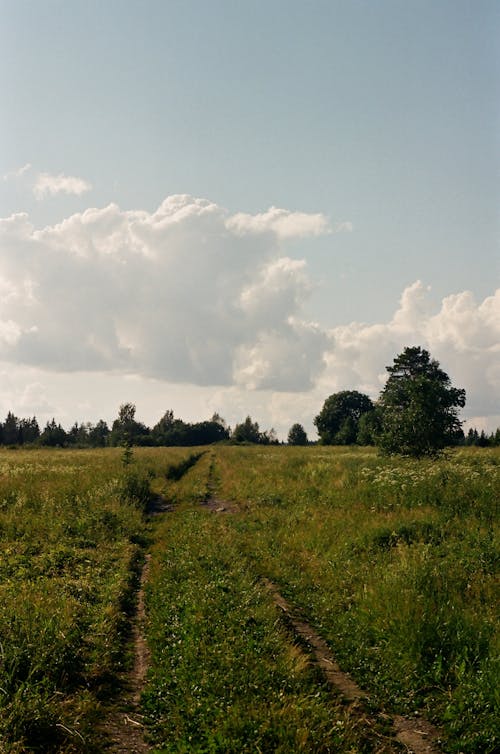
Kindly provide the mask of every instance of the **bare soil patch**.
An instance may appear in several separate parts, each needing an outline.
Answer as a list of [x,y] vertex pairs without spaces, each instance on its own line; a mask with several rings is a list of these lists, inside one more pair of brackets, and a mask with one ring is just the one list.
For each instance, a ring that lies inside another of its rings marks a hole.
[[232,514],[237,513],[239,509],[237,505],[233,503],[227,501],[223,501],[213,497],[208,498],[200,503],[202,507],[215,513],[223,513]]
[[168,512],[173,512],[175,508],[174,504],[168,501],[167,499],[160,495],[156,495],[152,497],[147,506],[146,515],[154,517]]

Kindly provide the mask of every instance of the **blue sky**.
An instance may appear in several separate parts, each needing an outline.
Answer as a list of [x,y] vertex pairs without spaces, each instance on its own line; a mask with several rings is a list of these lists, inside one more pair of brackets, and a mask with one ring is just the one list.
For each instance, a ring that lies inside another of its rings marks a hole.
[[[55,412],[67,421],[113,417],[118,406],[108,407],[108,393],[134,401],[148,422],[171,406],[181,414],[218,410],[234,422],[251,410],[265,427],[274,424],[281,433],[296,419],[308,426],[329,393],[342,388],[364,388],[374,396],[383,382],[384,367],[408,340],[426,345],[470,396],[468,417],[488,426],[500,423],[500,338],[498,221],[499,3],[452,1],[246,1],[121,2],[2,0],[0,42],[3,117],[0,126],[0,215],[24,212],[32,229],[3,242],[1,277],[11,285],[0,318],[4,323],[4,399],[43,415]],[[186,263],[134,268],[136,287],[104,266],[102,254],[89,258],[84,273],[74,259],[105,234],[107,249],[121,227],[120,254],[138,223],[128,213],[148,212],[140,234],[148,233],[147,260],[168,247],[171,260],[182,256]],[[184,223],[182,235],[160,236],[153,215],[165,198],[184,194],[184,208],[174,221]],[[206,243],[214,255],[206,279],[221,298],[227,281],[236,299],[214,318],[203,279],[193,282]],[[163,274],[190,298],[193,306],[165,307],[160,287],[149,310],[143,289]],[[108,338],[102,341],[98,317],[90,328],[83,301],[57,309],[48,291],[71,302],[71,281],[77,287],[83,273],[89,302],[99,313]],[[122,291],[138,314],[134,325],[111,303],[103,307],[103,282]],[[255,244],[254,267],[243,264],[227,278],[228,257],[217,252],[221,244],[232,247],[230,266]],[[71,331],[76,339],[98,342],[102,358],[82,349],[80,360],[70,354]],[[70,221],[90,207],[102,211],[113,202],[120,212],[80,224]],[[148,319],[156,314],[167,323],[145,350],[137,345],[147,340]],[[201,197],[215,207],[208,242],[203,211],[187,197]],[[276,206],[288,214],[286,232],[265,212]],[[294,381],[293,370],[301,351],[313,366]],[[30,309],[16,292],[29,283],[38,304]],[[53,277],[41,280],[37,261],[44,254]],[[71,259],[54,254],[55,247],[73,248]],[[73,398],[90,380],[87,398],[79,402]],[[4,261],[27,254],[24,268]],[[196,344],[213,340],[210,358]],[[219,372],[211,364],[219,358],[232,366]],[[185,347],[171,345],[181,331]],[[260,217],[259,233],[248,217]],[[110,346],[113,327],[119,347]],[[245,214],[243,226],[230,219]],[[64,315],[67,330],[55,324]]]

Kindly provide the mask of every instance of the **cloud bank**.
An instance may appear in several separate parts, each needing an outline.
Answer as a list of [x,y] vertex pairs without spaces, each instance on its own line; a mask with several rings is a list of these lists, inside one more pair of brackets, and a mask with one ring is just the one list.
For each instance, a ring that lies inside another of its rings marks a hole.
[[321,384],[336,389],[354,386],[376,397],[385,383],[388,375],[384,367],[391,364],[394,358],[406,345],[420,345],[427,348],[450,376],[454,385],[465,388],[467,392],[467,415],[473,417],[498,416],[500,412],[500,288],[493,295],[478,303],[471,292],[465,291],[445,297],[438,311],[433,310],[428,288],[418,281],[404,290],[398,308],[390,321],[382,324],[369,324],[354,323],[333,328],[330,333],[335,345],[326,356],[327,367],[321,377]]
[[[25,213],[0,220],[0,360],[6,364],[60,374],[101,373],[116,377],[126,374],[171,385],[189,385],[207,400],[208,387],[214,396],[213,410],[247,413],[253,409],[271,417],[262,423],[285,430],[295,420],[309,425],[328,395],[340,389],[358,389],[376,398],[388,377],[385,368],[406,345],[425,346],[449,374],[454,384],[467,390],[466,416],[480,418],[500,415],[500,289],[479,303],[467,290],[447,296],[436,308],[427,289],[419,280],[406,288],[390,321],[372,324],[354,322],[329,328],[306,320],[303,308],[313,289],[305,261],[289,258],[285,247],[290,240],[351,229],[347,222],[331,227],[324,216],[273,208],[260,214],[230,213],[212,202],[185,195],[169,196],[155,212],[120,209],[116,204],[75,214],[58,224],[37,230]],[[31,405],[36,389],[21,399]]]
[[326,232],[328,225],[325,217],[274,209],[260,216],[231,215],[213,203],[185,195],[168,197],[155,212],[123,211],[115,204],[73,215],[57,225],[36,230],[25,213],[0,221],[0,289],[4,290],[0,306],[0,358],[56,370],[118,370],[166,380],[204,385],[237,385],[253,388],[304,390],[310,388],[323,366],[329,335],[299,318],[301,307],[311,288],[302,263],[283,255],[282,240]]

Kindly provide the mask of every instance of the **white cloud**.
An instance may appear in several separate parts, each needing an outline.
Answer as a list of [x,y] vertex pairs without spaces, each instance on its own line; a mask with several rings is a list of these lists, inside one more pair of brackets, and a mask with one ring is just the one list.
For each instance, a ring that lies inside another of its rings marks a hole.
[[18,179],[30,171],[32,167],[31,163],[26,163],[26,164],[17,169],[11,171],[3,175],[3,180],[8,181],[12,179]]
[[389,323],[371,325],[358,323],[335,327],[331,332],[335,346],[326,356],[327,368],[321,376],[321,383],[329,393],[342,389],[357,388],[377,397],[388,376],[385,368],[407,345],[419,345],[428,349],[449,375],[454,385],[465,388],[467,392],[466,416],[486,417],[498,414],[500,390],[500,289],[478,305],[471,293],[467,291],[449,296],[444,299],[438,312],[433,311],[428,288],[418,281],[403,291],[398,309]]
[[227,225],[230,230],[242,235],[249,233],[261,234],[266,233],[273,233],[279,238],[284,239],[317,236],[330,232],[330,228],[327,218],[321,214],[311,214],[300,212],[293,212],[275,207],[271,207],[267,212],[255,215],[251,215],[244,213],[237,213],[228,220]]
[[[75,214],[57,225],[36,231],[25,213],[0,221],[1,244],[0,275],[9,287],[10,301],[0,301],[0,319],[11,320],[0,348],[0,357],[53,370],[117,370],[182,382],[209,385],[240,383],[278,388],[284,379],[289,390],[306,388],[322,368],[326,335],[299,321],[301,307],[310,290],[304,263],[282,256],[282,227],[262,234],[235,226],[227,212],[213,203],[183,195],[167,198],[154,213],[121,210],[116,204]],[[261,360],[258,372],[247,363],[254,353]],[[297,235],[304,236],[306,215],[301,214],[301,224],[296,226]],[[318,233],[316,215],[310,233]],[[302,368],[294,369],[301,353]]]
[[[219,411],[233,424],[251,412],[264,428],[274,425],[284,437],[293,421],[301,421],[313,435],[312,421],[328,395],[342,389],[358,389],[376,398],[388,377],[385,368],[407,344],[427,347],[456,385],[467,389],[466,415],[490,426],[499,412],[500,378],[500,289],[479,303],[467,290],[446,297],[436,308],[427,287],[418,281],[407,287],[393,316],[387,322],[346,324],[328,328],[304,320],[303,306],[313,287],[305,261],[286,256],[286,242],[307,232],[313,237],[329,227],[324,216],[273,210],[257,215],[232,215],[212,202],[183,195],[168,197],[155,212],[121,210],[117,205],[78,213],[53,226],[36,230],[25,212],[0,221],[0,359],[28,375],[22,384],[34,384],[29,402],[35,410],[39,385],[70,421],[109,416],[84,385],[110,385],[105,402],[132,400],[152,403],[145,421],[153,421],[170,405],[188,420]],[[17,406],[28,400],[17,394]],[[122,375],[136,375],[130,382]],[[68,391],[68,399],[58,398]]]
[[89,182],[81,178],[73,176],[65,176],[64,174],[52,175],[47,172],[38,174],[33,187],[33,192],[37,200],[41,200],[49,196],[54,196],[61,193],[66,194],[79,196],[91,190],[92,186]]

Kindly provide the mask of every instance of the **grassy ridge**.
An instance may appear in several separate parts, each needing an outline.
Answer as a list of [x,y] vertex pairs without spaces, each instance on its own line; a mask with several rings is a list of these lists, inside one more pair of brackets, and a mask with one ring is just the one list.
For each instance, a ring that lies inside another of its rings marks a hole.
[[343,664],[379,700],[405,712],[421,710],[446,726],[449,752],[494,752],[498,744],[498,502],[500,498],[500,453],[461,451],[438,463],[383,459],[366,449],[310,448],[225,449],[217,450],[221,496],[240,501],[246,513],[232,522],[241,548],[253,561],[256,568],[279,582],[284,592],[312,618]]

